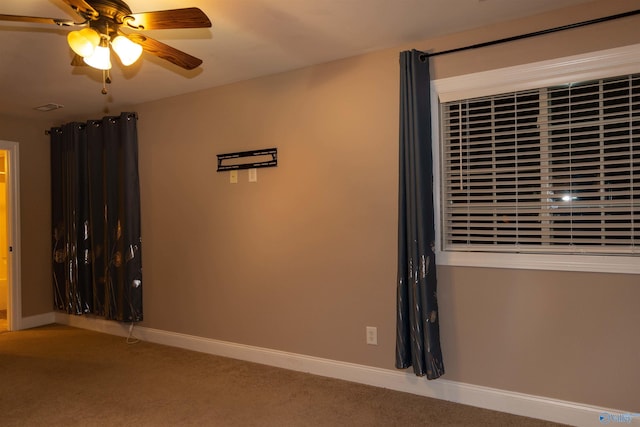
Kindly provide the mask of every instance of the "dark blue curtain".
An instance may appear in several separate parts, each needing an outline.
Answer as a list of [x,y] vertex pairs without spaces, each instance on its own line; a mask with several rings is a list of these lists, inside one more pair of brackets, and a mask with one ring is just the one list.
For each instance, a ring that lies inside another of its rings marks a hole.
[[133,113],[123,113],[116,117],[108,117],[83,123],[69,123],[50,130],[51,143],[52,221],[52,252],[54,309],[73,314],[91,314],[114,320],[131,322],[143,320],[142,293],[141,237],[137,133],[137,116]]
[[400,53],[400,121],[398,243],[396,367],[402,369],[412,366],[416,375],[434,379],[444,374],[444,370],[439,333],[439,317],[437,297],[436,263],[434,249],[435,232],[434,227],[433,178],[430,100],[430,81],[428,57],[424,53],[414,50]]

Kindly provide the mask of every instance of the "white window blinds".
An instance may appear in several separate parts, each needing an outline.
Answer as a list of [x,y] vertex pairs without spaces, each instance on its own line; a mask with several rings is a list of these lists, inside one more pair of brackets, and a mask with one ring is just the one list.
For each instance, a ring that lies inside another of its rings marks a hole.
[[618,77],[456,101],[442,104],[442,148],[443,250],[506,252],[586,253],[640,255],[640,74]]

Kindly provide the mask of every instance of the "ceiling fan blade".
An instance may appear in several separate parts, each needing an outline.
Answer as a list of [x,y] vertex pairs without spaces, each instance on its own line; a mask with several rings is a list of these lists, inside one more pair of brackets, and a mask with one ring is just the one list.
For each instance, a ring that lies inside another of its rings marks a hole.
[[176,9],[150,12],[136,13],[130,15],[125,18],[125,22],[130,28],[146,30],[167,29],[200,28],[212,27],[211,22],[203,11],[195,7],[190,8]]
[[202,64],[202,60],[149,37],[139,34],[131,34],[126,36],[132,41],[141,45],[145,51],[166,60],[187,70],[191,70]]
[[76,12],[82,16],[86,18],[97,18],[99,14],[93,7],[83,0],[62,0],[67,4]]
[[7,21],[24,22],[44,24],[53,24],[61,26],[70,26],[74,25],[74,21],[67,19],[61,19],[41,17],[24,16],[0,14],[0,21]]

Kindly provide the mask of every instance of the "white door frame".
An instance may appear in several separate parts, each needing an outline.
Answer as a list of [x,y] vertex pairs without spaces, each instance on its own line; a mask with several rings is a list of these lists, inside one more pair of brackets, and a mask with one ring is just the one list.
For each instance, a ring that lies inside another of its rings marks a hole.
[[4,141],[0,140],[0,150],[6,150],[8,153],[7,172],[7,241],[8,245],[11,249],[8,253],[8,275],[7,279],[8,285],[8,330],[13,331],[20,330],[22,321],[21,275],[20,244],[20,191],[19,180],[19,144],[16,142]]

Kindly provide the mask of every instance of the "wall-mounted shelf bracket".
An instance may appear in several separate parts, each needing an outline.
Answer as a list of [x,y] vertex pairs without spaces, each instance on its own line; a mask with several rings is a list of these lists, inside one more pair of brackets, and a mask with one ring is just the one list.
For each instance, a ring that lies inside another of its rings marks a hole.
[[232,170],[257,168],[272,167],[277,166],[277,148],[268,148],[270,149],[255,150],[231,153],[217,155],[218,165],[217,172]]

